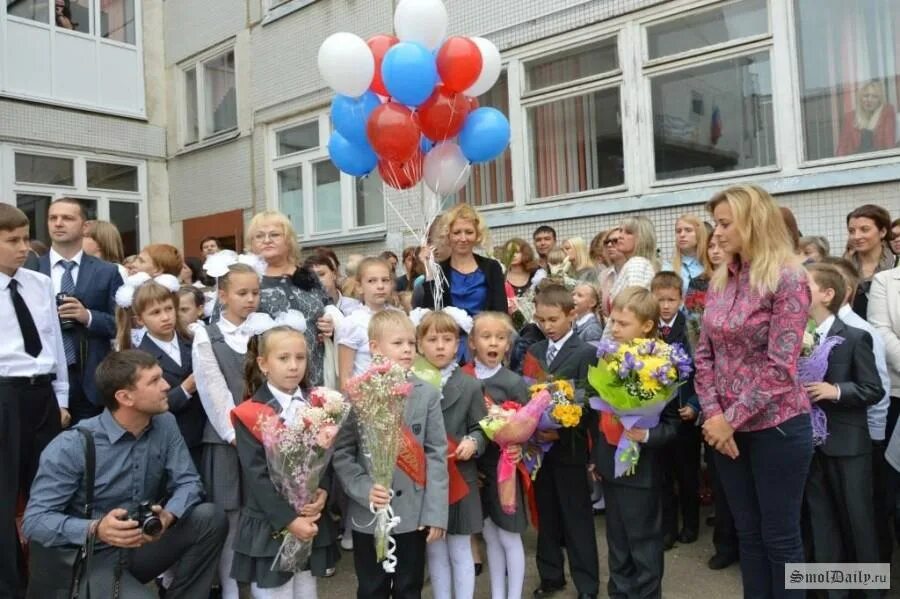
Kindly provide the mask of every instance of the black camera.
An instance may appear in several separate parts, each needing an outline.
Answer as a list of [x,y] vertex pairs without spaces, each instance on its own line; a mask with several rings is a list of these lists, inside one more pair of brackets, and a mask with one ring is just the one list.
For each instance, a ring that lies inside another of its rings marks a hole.
[[[75,319],[67,318],[60,318],[60,325],[62,330],[70,330],[76,327],[77,322]],[[73,297],[66,293],[62,292],[56,294],[56,304],[59,308],[69,297]]]
[[137,521],[143,534],[150,537],[155,537],[161,534],[163,530],[163,525],[161,519],[152,510],[150,501],[143,501],[137,506],[137,510],[133,513],[129,515],[129,519]]

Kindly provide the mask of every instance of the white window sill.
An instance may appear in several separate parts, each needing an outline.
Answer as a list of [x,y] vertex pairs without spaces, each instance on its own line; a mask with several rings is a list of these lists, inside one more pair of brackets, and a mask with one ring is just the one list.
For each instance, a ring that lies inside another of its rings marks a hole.
[[189,145],[183,146],[175,153],[175,156],[185,155],[195,151],[209,148],[231,141],[240,137],[240,131],[236,128],[223,131],[202,141],[193,143]]
[[307,247],[313,247],[321,245],[328,245],[335,246],[385,240],[387,235],[386,230],[383,228],[375,231],[369,230],[357,232],[339,233],[330,233],[317,236],[301,237],[300,240],[302,246]]
[[297,11],[317,1],[315,0],[292,0],[290,1],[275,7],[268,10],[266,15],[261,22],[263,26],[267,25]]

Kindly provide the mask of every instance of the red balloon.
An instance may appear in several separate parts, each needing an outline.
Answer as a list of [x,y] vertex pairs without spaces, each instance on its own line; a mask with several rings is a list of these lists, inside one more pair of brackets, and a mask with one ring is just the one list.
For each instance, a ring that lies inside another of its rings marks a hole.
[[409,109],[395,102],[388,102],[376,108],[371,114],[368,121],[366,130],[368,141],[380,159],[403,163],[411,159],[419,147],[421,131]]
[[400,190],[408,189],[414,186],[421,180],[423,173],[423,164],[424,156],[420,149],[415,153],[411,159],[405,162],[397,162],[386,160],[378,160],[378,171],[384,182],[393,188]]
[[438,52],[436,59],[438,73],[444,85],[452,91],[462,92],[470,88],[477,80],[482,71],[483,61],[479,48],[470,38],[455,36],[447,39]]
[[419,108],[416,114],[421,131],[430,139],[436,142],[440,142],[458,135],[464,125],[470,106],[469,98],[460,93],[452,92],[443,85],[438,85],[433,93]]
[[381,66],[385,53],[394,45],[399,43],[399,39],[393,35],[385,34],[378,34],[368,39],[367,43],[375,59],[375,70],[373,79],[370,86],[370,90],[382,96],[390,96],[384,85],[381,73]]
[[469,103],[469,112],[472,112],[480,107],[480,103],[478,99],[475,97],[468,97]]

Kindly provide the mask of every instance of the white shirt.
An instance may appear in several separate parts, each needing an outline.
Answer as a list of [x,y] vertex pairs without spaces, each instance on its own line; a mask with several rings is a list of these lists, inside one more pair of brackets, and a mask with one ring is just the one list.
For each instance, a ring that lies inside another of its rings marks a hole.
[[555,342],[551,341],[548,337],[548,347],[544,357],[546,358],[551,352],[551,348],[555,348],[554,359],[564,345],[575,332],[571,329],[566,335],[559,340]]
[[[236,403],[244,398],[234,398],[213,351],[208,333],[203,325],[195,327],[192,348],[192,364],[198,394],[211,425],[222,440],[230,444],[236,437],[230,418],[230,414]],[[250,335],[244,332],[241,327],[232,323],[222,316],[217,323],[226,344],[234,351],[240,354],[246,354]]]
[[338,300],[334,303],[344,316],[349,316],[354,312],[364,306],[360,301],[354,298],[345,296],[342,294],[338,293]]
[[26,377],[56,373],[53,385],[59,407],[68,407],[68,375],[66,358],[51,279],[40,273],[19,267],[13,276],[19,285],[18,291],[28,307],[42,343],[42,352],[35,358],[25,352],[24,341],[18,323],[9,290],[10,276],[0,272],[0,321],[5,327],[4,334],[0,335],[0,377]]
[[174,334],[171,341],[164,341],[157,338],[147,331],[146,335],[156,346],[164,352],[179,366],[181,366],[181,352],[177,334]]
[[306,401],[300,389],[299,388],[291,395],[285,393],[276,388],[270,383],[266,383],[268,388],[272,394],[274,398],[278,401],[282,408],[281,416],[287,425],[291,425],[297,416],[299,410],[306,405]]
[[851,306],[848,304],[841,307],[837,316],[847,325],[868,332],[873,339],[873,350],[877,370],[885,392],[884,397],[876,404],[867,407],[867,418],[870,437],[877,442],[885,439],[888,410],[890,403],[890,378],[887,363],[885,341],[881,334],[872,327],[868,322],[853,311]]
[[677,314],[670,320],[672,321],[667,322],[660,318],[658,327],[669,327],[670,329],[673,327],[678,315]]
[[475,359],[475,375],[478,380],[482,380],[490,378],[494,376],[499,372],[503,365],[499,363],[496,367],[490,368],[479,361],[480,360]]
[[369,323],[374,313],[370,308],[363,305],[337,325],[334,336],[334,341],[336,345],[347,347],[355,351],[353,367],[351,376],[357,376],[365,371],[369,367],[372,358],[369,348],[368,329]]

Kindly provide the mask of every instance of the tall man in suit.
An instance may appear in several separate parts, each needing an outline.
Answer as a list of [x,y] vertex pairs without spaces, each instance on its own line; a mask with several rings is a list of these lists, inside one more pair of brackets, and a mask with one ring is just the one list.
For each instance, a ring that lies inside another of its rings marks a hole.
[[[806,499],[811,522],[814,557],[817,562],[879,562],[879,554],[873,510],[872,445],[867,424],[867,407],[875,404],[885,395],[876,367],[872,338],[867,332],[848,326],[836,317],[846,294],[846,285],[840,272],[832,265],[816,264],[808,267],[811,296],[810,313],[817,325],[815,337],[818,344],[828,337],[838,336],[844,340],[830,351],[825,381],[806,384],[810,399],[827,413],[828,435],[824,443],[816,449],[807,482]],[[848,591],[829,591],[828,598],[849,596]],[[878,597],[878,591],[870,591],[865,596]]]
[[[541,585],[533,592],[536,599],[549,596],[564,588],[566,584],[563,566],[563,545],[566,549],[572,578],[580,599],[596,597],[599,589],[599,567],[590,490],[587,475],[589,410],[584,409],[581,423],[577,427],[539,433],[541,441],[553,441],[553,446],[545,456],[535,482],[535,492],[540,518],[536,556]],[[573,332],[574,306],[571,292],[561,285],[550,285],[539,292],[535,299],[536,308],[535,319],[547,338],[529,347],[523,374],[531,378],[535,363],[552,380],[572,380],[577,392],[576,400],[583,404],[588,367],[596,361],[596,349]]]
[[99,415],[103,408],[94,380],[94,371],[110,351],[111,343],[116,334],[115,311],[115,293],[123,282],[116,266],[83,253],[82,244],[87,216],[80,201],[70,198],[61,198],[52,203],[48,212],[48,226],[52,249],[39,260],[39,271],[52,279],[54,292],[57,296],[58,314],[61,323],[70,384],[69,406],[74,422]]

